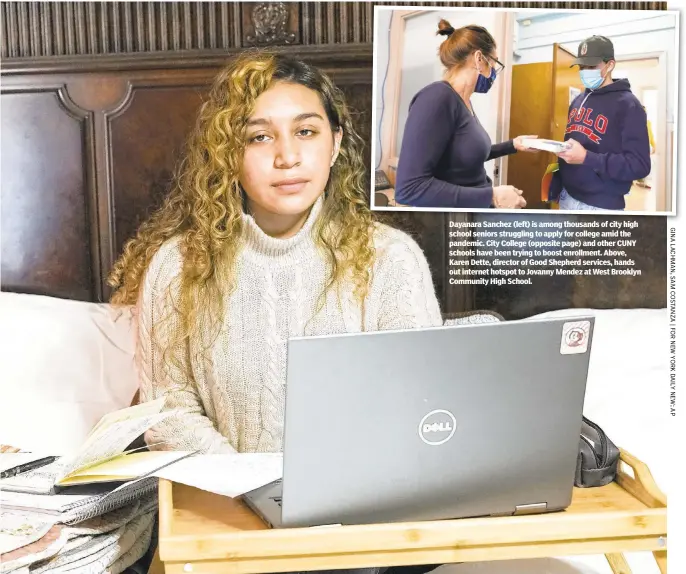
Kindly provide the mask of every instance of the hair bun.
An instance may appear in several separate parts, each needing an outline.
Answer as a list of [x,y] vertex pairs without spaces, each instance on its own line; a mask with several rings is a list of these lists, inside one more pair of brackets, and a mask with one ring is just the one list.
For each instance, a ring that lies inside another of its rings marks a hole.
[[448,36],[452,35],[455,31],[455,30],[446,19],[442,19],[439,21],[437,35]]

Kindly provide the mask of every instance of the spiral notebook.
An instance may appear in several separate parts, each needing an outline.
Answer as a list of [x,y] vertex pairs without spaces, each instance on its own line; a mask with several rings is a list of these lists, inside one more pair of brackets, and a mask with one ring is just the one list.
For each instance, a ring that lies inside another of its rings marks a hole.
[[72,524],[95,517],[100,516],[138,500],[156,497],[158,480],[155,476],[151,476],[121,484],[115,488],[104,484],[92,485],[70,489],[68,494],[58,494],[48,495],[0,490],[0,506],[3,512],[17,511],[28,512],[51,517],[57,522],[68,524]]

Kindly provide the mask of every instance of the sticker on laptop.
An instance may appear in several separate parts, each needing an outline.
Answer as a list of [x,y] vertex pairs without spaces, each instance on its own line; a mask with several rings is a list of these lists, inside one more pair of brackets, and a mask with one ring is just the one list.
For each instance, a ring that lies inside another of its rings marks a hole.
[[568,322],[564,323],[562,331],[562,337],[560,351],[561,354],[579,354],[587,352],[590,334],[590,321],[579,321],[577,322]]

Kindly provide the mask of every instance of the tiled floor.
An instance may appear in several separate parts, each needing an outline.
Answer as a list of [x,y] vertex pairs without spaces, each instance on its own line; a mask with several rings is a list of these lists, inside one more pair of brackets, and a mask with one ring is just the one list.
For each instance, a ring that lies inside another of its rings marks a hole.
[[625,197],[626,205],[626,211],[643,211],[654,212],[656,209],[656,198],[654,188],[647,189],[634,184],[631,189],[630,193]]

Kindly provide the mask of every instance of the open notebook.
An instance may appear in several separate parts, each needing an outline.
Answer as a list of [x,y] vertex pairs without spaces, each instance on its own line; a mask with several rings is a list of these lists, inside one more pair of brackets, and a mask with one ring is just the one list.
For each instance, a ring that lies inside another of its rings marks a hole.
[[[22,454],[0,454],[0,466],[8,477],[0,479],[0,488],[7,491],[40,494],[54,494],[66,487],[129,481],[145,477],[166,466],[193,454],[185,451],[142,451],[138,449],[126,450],[131,443],[149,429],[174,413],[174,411],[163,411],[164,397],[154,401],[119,410],[105,415],[92,430],[81,447],[73,455],[58,457],[39,457],[32,463]],[[17,457],[17,466],[13,467],[10,460],[12,456]]]

